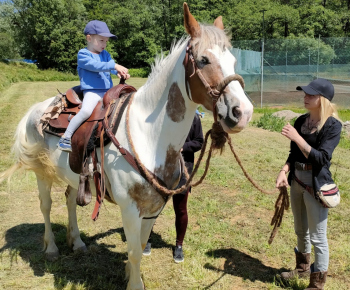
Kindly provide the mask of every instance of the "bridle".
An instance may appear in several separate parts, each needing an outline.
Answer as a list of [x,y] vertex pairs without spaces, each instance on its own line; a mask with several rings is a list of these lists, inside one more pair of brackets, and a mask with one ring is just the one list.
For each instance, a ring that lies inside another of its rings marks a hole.
[[[239,81],[244,90],[244,81],[242,77],[238,74],[231,75],[225,78],[218,84],[212,87],[207,81],[198,67],[194,58],[192,49],[191,40],[190,40],[186,48],[186,54],[184,59],[183,64],[185,68],[185,85],[188,98],[193,101],[190,96],[189,87],[189,81],[195,74],[200,79],[206,90],[208,95],[211,97],[212,101],[213,110],[214,122],[217,122],[217,112],[215,108],[218,100],[226,87],[231,81],[235,80]],[[192,67],[192,74],[190,71],[190,67]],[[189,62],[193,65],[189,67]]]

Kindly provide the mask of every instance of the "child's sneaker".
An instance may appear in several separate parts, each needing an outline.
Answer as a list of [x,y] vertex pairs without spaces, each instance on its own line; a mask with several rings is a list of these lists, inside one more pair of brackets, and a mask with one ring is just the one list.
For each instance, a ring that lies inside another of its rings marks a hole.
[[173,257],[175,262],[178,263],[183,262],[184,260],[184,256],[182,246],[176,246],[174,251],[174,255]]
[[61,137],[57,145],[58,149],[62,150],[63,151],[72,152],[71,142],[71,138]]

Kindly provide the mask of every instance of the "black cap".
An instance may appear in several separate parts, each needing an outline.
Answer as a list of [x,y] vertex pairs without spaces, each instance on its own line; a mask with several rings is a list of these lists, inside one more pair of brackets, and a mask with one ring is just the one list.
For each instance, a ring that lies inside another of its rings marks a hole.
[[334,95],[334,87],[331,82],[327,80],[322,78],[318,78],[309,83],[307,86],[299,86],[295,89],[299,90],[303,90],[306,94],[311,95],[321,95],[326,98],[330,101],[333,99]]

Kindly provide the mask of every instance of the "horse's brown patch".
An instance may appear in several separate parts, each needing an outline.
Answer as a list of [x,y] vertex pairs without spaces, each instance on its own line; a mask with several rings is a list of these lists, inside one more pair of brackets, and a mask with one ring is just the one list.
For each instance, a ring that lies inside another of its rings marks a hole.
[[160,194],[153,190],[153,188],[147,183],[143,184],[137,183],[130,188],[128,192],[130,196],[135,202],[140,213],[140,216],[150,216],[156,213],[163,206],[165,201]]
[[185,101],[181,92],[180,88],[179,88],[177,83],[176,82],[171,85],[168,96],[168,101],[166,106],[166,110],[167,114],[172,121],[177,123],[183,121],[186,110]]
[[161,166],[155,169],[155,174],[162,179],[167,186],[168,188],[172,188],[173,186],[177,185],[181,176],[180,175],[180,166],[179,168],[180,160],[180,155],[179,151],[176,151],[172,145],[169,145],[168,148],[167,152],[164,166]]

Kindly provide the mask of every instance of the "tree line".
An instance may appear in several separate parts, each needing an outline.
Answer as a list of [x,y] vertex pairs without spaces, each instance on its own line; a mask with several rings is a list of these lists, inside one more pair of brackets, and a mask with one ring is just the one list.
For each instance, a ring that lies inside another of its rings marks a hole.
[[[0,59],[17,58],[25,58],[35,60],[41,69],[53,68],[62,71],[76,72],[76,53],[85,46],[84,28],[87,22],[94,19],[105,21],[113,34],[117,35],[118,40],[109,42],[107,49],[118,62],[127,67],[132,68],[149,67],[157,53],[168,51],[174,39],[178,39],[184,35],[182,1],[176,0],[126,0],[122,1],[108,0],[6,0],[0,3]],[[329,37],[350,37],[350,0],[204,0],[188,0],[187,2],[193,15],[202,23],[212,23],[217,16],[222,15],[224,24],[233,41],[244,40],[257,40],[263,37],[271,39],[285,39]]]

